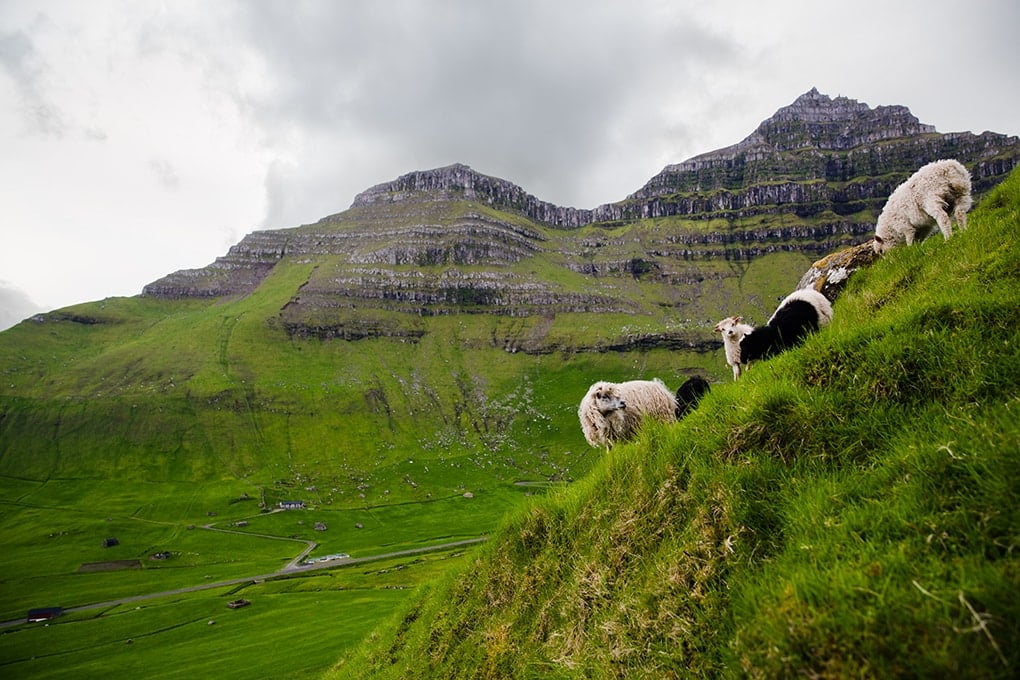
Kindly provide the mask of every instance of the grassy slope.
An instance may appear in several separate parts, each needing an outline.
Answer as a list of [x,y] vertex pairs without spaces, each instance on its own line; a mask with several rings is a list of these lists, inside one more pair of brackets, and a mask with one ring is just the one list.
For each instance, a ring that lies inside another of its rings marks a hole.
[[[512,485],[515,480],[567,479],[584,475],[594,458],[575,421],[577,398],[596,377],[661,376],[674,385],[689,368],[724,371],[712,355],[679,356],[668,351],[536,356],[509,354],[493,338],[531,332],[543,321],[476,315],[429,318],[429,334],[416,345],[388,339],[353,342],[289,341],[277,322],[280,309],[310,274],[314,263],[285,262],[250,296],[231,300],[174,302],[145,298],[112,299],[75,306],[0,333],[0,621],[22,617],[30,607],[58,605],[68,607],[268,572],[284,566],[304,544],[220,534],[187,527],[249,520],[248,530],[319,542],[313,556],[344,551],[359,556],[471,537],[491,531],[504,513],[543,488]],[[117,610],[64,618],[46,634],[22,627],[0,633],[0,664],[21,677],[94,676],[105,668],[152,663],[153,657],[124,642],[143,635],[155,645],[205,645],[210,629],[173,607],[151,606],[134,613]],[[297,653],[256,664],[286,672],[328,667],[338,652],[373,628],[398,598],[384,585],[368,584],[358,596],[360,614],[321,632],[321,609],[349,611],[352,595],[327,584],[310,590],[324,603],[296,602],[289,592],[258,599],[261,617],[310,621],[288,639],[313,631],[317,652],[308,664]],[[245,674],[243,646],[232,641],[218,663],[196,659],[148,675],[229,675],[220,666]],[[551,331],[569,345],[595,330],[592,317],[562,314]],[[263,491],[270,506],[282,498],[304,498],[316,508],[300,514],[260,516],[257,505]],[[80,574],[83,563],[138,559],[142,568]],[[268,625],[250,643],[271,649],[279,638]],[[210,613],[223,609],[223,595],[194,596]],[[435,578],[405,568],[401,588]],[[113,631],[100,656],[82,640],[106,638]],[[168,562],[151,561],[148,555],[165,549],[174,555]],[[625,329],[636,319],[619,315],[614,324]],[[118,547],[102,548],[107,536],[119,537]],[[54,651],[34,662],[40,644]],[[330,527],[325,533],[312,529],[319,520]],[[662,325],[642,320],[643,326],[657,331]],[[617,330],[598,327],[612,339]]]
[[695,414],[678,426],[649,428],[638,442],[617,448],[575,486],[516,511],[467,568],[430,587],[360,649],[339,661],[334,677],[831,677],[1015,677],[1020,667],[1020,398],[1020,173],[1016,173],[973,211],[966,234],[897,250],[856,278],[835,307],[835,322],[801,348],[753,368],[739,384],[717,387]]
[[[572,478],[587,471],[591,454],[576,428],[576,403],[592,380],[658,376],[675,386],[690,370],[726,375],[716,356],[663,351],[533,356],[503,351],[506,342],[538,337],[563,348],[617,340],[622,336],[680,327],[704,334],[724,300],[742,299],[761,314],[794,282],[807,261],[800,254],[778,253],[747,264],[713,263],[725,276],[700,286],[672,286],[635,280],[627,274],[603,277],[599,284],[641,302],[645,315],[560,314],[554,319],[469,314],[425,319],[429,333],[417,344],[386,338],[351,342],[289,341],[280,324],[280,311],[321,262],[284,260],[254,294],[238,299],[175,302],[148,298],[109,299],[47,314],[43,322],[28,321],[0,334],[0,478],[17,487],[16,480],[109,480],[125,488],[166,483],[174,494],[177,485],[196,481],[224,486],[223,498],[265,493],[269,503],[295,495],[340,509],[430,500],[523,479]],[[520,276],[551,278],[565,291],[580,290],[586,278],[565,270],[552,253],[519,264]],[[607,231],[617,241],[666,228],[652,222]],[[696,288],[699,304],[676,307],[671,295],[690,296]],[[141,506],[161,493],[149,487],[137,501]],[[197,522],[205,515],[197,514],[156,519]],[[767,281],[769,294],[744,296],[743,287],[758,292]],[[118,513],[92,503],[99,518]],[[0,489],[0,499],[7,501],[19,493]],[[32,502],[47,505],[44,490]]]

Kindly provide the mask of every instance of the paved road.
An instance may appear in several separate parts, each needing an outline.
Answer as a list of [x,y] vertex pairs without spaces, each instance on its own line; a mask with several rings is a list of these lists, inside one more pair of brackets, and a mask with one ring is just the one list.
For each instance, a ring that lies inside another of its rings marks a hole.
[[273,540],[278,540],[303,543],[306,545],[305,549],[300,553],[284,567],[282,571],[287,572],[301,568],[301,563],[303,559],[315,549],[318,545],[315,541],[303,539],[292,538],[273,535],[248,532],[242,532],[230,529],[219,528],[211,524],[206,524],[201,527],[202,529],[216,532],[236,534],[248,537],[255,537]]
[[[307,565],[298,565],[298,561],[315,547],[314,542],[294,560],[279,571],[261,575],[245,577],[154,593],[134,596],[103,602],[68,607],[64,607],[64,612],[75,612],[109,607],[163,597],[271,579],[315,570],[338,567],[441,550],[480,543],[487,540],[487,535],[476,538],[456,541],[358,558],[345,558]],[[21,618],[13,621],[0,622],[0,629],[25,623],[25,619]]]

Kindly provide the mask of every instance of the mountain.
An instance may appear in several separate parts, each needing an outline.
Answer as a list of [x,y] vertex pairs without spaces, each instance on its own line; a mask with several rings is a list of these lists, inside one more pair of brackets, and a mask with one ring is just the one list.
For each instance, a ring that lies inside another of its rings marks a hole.
[[[287,258],[325,259],[281,312],[282,322],[292,335],[355,338],[390,334],[415,338],[425,331],[410,319],[440,314],[483,313],[522,317],[567,313],[619,313],[646,316],[658,323],[669,323],[657,312],[667,308],[703,324],[727,303],[709,290],[727,284],[770,253],[801,254],[794,268],[842,246],[866,240],[889,193],[918,167],[936,158],[954,157],[969,167],[979,196],[1007,175],[1020,160],[1020,139],[990,132],[940,134],[900,106],[872,107],[845,97],[830,98],[813,89],[774,114],[739,144],[669,166],[623,201],[589,210],[560,207],[539,199],[509,181],[483,175],[462,164],[408,174],[360,193],[348,210],[298,228],[253,232],[207,268],[175,272],[145,287],[144,295],[172,299],[247,294],[254,290],[277,263]],[[375,323],[349,311],[356,308],[389,315],[388,323]],[[622,279],[641,280],[642,293],[606,283]],[[525,269],[534,261],[547,260],[551,269],[540,277]],[[772,301],[757,302],[758,311],[764,315]],[[536,344],[529,348],[547,352],[552,345]],[[643,306],[641,299],[653,298],[653,309]]]
[[[876,108],[810,91],[768,119],[741,143],[667,168],[624,201],[589,210],[555,207],[505,180],[482,175],[463,165],[411,173],[361,192],[349,209],[302,227],[252,232],[207,268],[177,271],[145,287],[142,296],[85,304],[37,316],[0,335],[0,473],[25,474],[117,469],[126,476],[199,477],[221,473],[220,450],[244,451],[232,473],[258,480],[322,474],[318,441],[332,441],[337,449],[327,459],[340,468],[355,460],[360,473],[398,459],[397,450],[421,448],[423,441],[455,441],[464,456],[500,449],[508,470],[544,468],[541,458],[523,463],[513,451],[538,436],[529,426],[537,407],[508,408],[516,392],[556,406],[554,442],[540,444],[565,466],[577,448],[573,405],[593,379],[658,374],[672,384],[693,373],[724,376],[714,322],[732,312],[762,322],[818,256],[867,239],[886,195],[922,162],[952,154],[969,166],[980,194],[1020,161],[1020,139],[986,132],[939,134],[898,106]],[[58,455],[72,438],[96,457]],[[336,501],[349,483],[330,476],[320,487],[337,488]],[[538,377],[565,372],[555,385]],[[427,493],[403,486],[409,499]]]

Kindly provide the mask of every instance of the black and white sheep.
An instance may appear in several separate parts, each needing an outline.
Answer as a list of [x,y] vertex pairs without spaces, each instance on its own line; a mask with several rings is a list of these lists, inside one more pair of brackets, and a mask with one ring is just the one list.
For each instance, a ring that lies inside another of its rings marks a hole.
[[923,166],[895,189],[888,199],[878,219],[873,244],[874,251],[880,254],[899,244],[910,245],[927,237],[937,225],[947,241],[951,236],[953,219],[960,230],[966,229],[966,214],[972,205],[970,174],[962,164],[952,159],[936,161]]
[[809,333],[831,322],[833,314],[831,303],[824,295],[812,289],[800,289],[790,294],[783,300],[765,326],[755,327],[742,323],[742,317],[737,316],[729,317],[717,323],[714,330],[722,334],[727,362],[733,369],[734,380],[739,378],[743,367],[749,366],[750,362],[768,357],[801,343]]
[[608,450],[615,443],[632,437],[646,417],[668,422],[676,421],[675,409],[676,405],[674,395],[660,379],[650,380],[636,380],[617,383],[600,381],[593,384],[581,402],[578,413],[583,433],[589,444],[594,447],[605,446]]

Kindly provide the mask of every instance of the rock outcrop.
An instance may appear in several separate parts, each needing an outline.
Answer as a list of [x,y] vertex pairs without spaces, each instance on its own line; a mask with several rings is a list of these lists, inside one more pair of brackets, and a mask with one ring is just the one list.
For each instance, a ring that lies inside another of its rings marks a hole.
[[231,247],[226,255],[218,258],[205,268],[180,270],[145,286],[143,290],[143,295],[165,298],[220,297],[247,293],[255,289],[265,278],[279,260],[285,255],[288,238],[287,230],[255,231],[245,236],[239,243]]
[[509,181],[481,174],[461,163],[433,170],[412,172],[402,176],[393,181],[375,186],[357,195],[351,207],[355,208],[397,202],[426,195],[435,201],[468,200],[521,214],[539,223],[559,227],[573,228],[594,222],[593,211],[562,207],[540,200]]
[[811,288],[823,294],[830,302],[834,302],[855,272],[874,263],[879,257],[870,241],[838,251],[815,262],[802,277],[796,288]]

